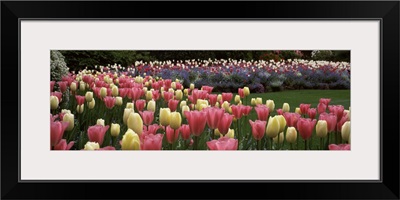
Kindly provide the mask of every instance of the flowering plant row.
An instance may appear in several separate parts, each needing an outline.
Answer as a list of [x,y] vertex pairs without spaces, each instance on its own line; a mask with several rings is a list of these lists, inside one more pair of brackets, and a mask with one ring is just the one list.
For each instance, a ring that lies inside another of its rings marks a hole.
[[[237,94],[223,92],[219,93],[213,92],[214,87],[206,85],[197,88],[192,84],[185,88],[180,79],[173,80],[153,77],[148,75],[132,77],[122,73],[102,72],[84,70],[76,74],[70,74],[59,81],[50,81],[50,149],[55,150],[171,150],[276,150],[299,149],[299,144],[304,142],[304,149],[321,150],[329,149],[338,150],[350,150],[350,107],[347,111],[342,105],[330,105],[330,99],[320,98],[317,108],[310,108],[311,104],[302,103],[291,112],[289,103],[284,103],[281,108],[276,109],[274,101],[270,99],[265,101],[261,98],[249,98],[251,92],[249,87],[238,88]],[[310,143],[312,137],[318,137],[320,142],[315,149]],[[284,148],[284,144],[290,144],[288,148]]]

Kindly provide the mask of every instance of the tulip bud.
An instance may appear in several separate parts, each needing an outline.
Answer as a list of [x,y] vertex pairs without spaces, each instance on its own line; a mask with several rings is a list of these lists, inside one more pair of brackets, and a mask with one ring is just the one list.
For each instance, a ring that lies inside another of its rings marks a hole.
[[251,98],[251,105],[254,106],[256,105],[256,99],[255,98]]
[[241,100],[240,99],[240,96],[239,95],[235,95],[234,101],[237,105]]
[[244,96],[249,96],[250,94],[250,92],[249,87],[245,87],[243,88]]
[[258,97],[257,97],[255,101],[255,104],[258,105],[262,104],[262,98]]
[[105,126],[105,120],[100,118],[99,120],[98,118],[96,124],[99,125]]
[[217,100],[218,102],[222,101],[222,95],[220,94],[217,95]]
[[107,89],[104,87],[103,86],[100,90],[100,95],[103,99],[106,95],[107,97]]
[[290,107],[288,103],[284,103],[282,107],[282,111],[285,112],[290,112]]
[[283,132],[286,126],[286,120],[283,115],[276,115],[278,116],[274,116],[278,118],[280,127],[279,130],[279,132]]
[[131,112],[129,115],[127,122],[127,124],[128,128],[133,130],[136,133],[140,135],[142,135],[141,134],[143,130],[143,121],[141,117],[138,113]]
[[170,123],[170,115],[171,113],[169,108],[160,108],[160,112],[159,116],[160,124],[163,126],[168,126]]
[[267,100],[266,102],[266,106],[270,109],[269,110],[270,113],[274,111],[275,105],[274,101],[272,100]]
[[124,150],[140,150],[140,142],[139,135],[132,130],[133,129],[128,129],[126,133],[123,136],[121,143],[121,149]]
[[176,90],[175,92],[175,96],[177,100],[182,100],[183,96],[182,90],[178,89],[180,90]]
[[118,136],[120,132],[120,126],[121,125],[112,123],[111,126],[111,136],[115,137],[119,137]]
[[70,86],[70,90],[74,92],[76,91],[77,87],[76,82],[71,82]]
[[80,105],[77,105],[76,111],[80,114],[83,113],[84,109],[84,104]]
[[119,91],[117,86],[113,86],[112,89],[112,96],[114,97],[118,96]]
[[127,103],[126,106],[126,108],[130,108],[133,109],[134,108],[134,104],[130,102],[131,103]]
[[[282,144],[284,140],[284,134],[282,131],[279,135],[279,144]],[[276,143],[278,143],[278,136],[277,136],[273,138],[273,142]]]
[[185,111],[190,111],[190,110],[189,106],[185,105],[183,107],[182,105],[181,111],[182,109],[182,114],[183,118],[186,118],[185,113],[184,115]]
[[68,122],[69,123],[67,128],[66,129],[67,131],[71,131],[74,127],[74,115],[69,113],[65,113],[63,117],[63,121],[66,122]]
[[92,99],[92,101],[88,103],[88,105],[89,109],[93,109],[95,106],[95,99]]
[[50,106],[52,110],[54,110],[58,108],[59,102],[58,97],[56,96],[50,96],[50,105],[52,106]]
[[295,143],[297,139],[297,130],[293,127],[288,127],[286,133],[286,141],[289,143]]
[[153,100],[152,99],[153,96],[151,91],[147,91],[145,96],[147,101]]
[[123,104],[123,100],[122,97],[118,96],[119,97],[116,97],[115,105],[120,106]]
[[266,135],[271,138],[273,138],[277,136],[279,132],[280,129],[279,120],[277,117],[272,117],[270,116],[267,124],[266,131]]
[[79,86],[80,91],[85,91],[85,82],[81,81],[80,84],[80,88]]
[[190,89],[193,90],[194,88],[194,84],[192,82],[190,85]]
[[96,142],[87,142],[84,147],[84,150],[95,150],[100,149],[100,145]]
[[126,126],[128,118],[130,114],[130,113],[134,112],[133,108],[125,108],[124,111],[123,118],[123,122]]
[[327,136],[328,129],[327,126],[327,121],[323,120],[319,120],[316,125],[316,133],[317,137],[318,137],[322,138]]
[[87,102],[91,102],[93,99],[93,92],[88,91],[87,93],[86,91],[85,98]]
[[350,125],[350,121],[346,121],[342,126],[341,132],[342,138],[345,141],[350,141],[350,134],[351,130]]
[[295,109],[295,113],[300,114],[301,116],[301,111],[299,107],[296,107]]
[[182,119],[181,116],[182,115],[178,112],[171,112],[170,117],[170,127],[175,130],[178,130],[176,129],[180,128]]

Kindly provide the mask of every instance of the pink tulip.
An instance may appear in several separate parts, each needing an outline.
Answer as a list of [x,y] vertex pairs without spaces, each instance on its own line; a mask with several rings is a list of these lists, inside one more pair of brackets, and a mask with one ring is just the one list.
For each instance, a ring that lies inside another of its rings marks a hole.
[[119,88],[119,92],[118,90],[120,96],[123,98],[125,98],[127,96],[128,90],[125,88]]
[[341,144],[337,145],[335,144],[331,144],[328,146],[329,150],[351,150],[351,148],[350,144]]
[[217,94],[211,94],[207,97],[209,97],[209,102],[211,106],[215,106],[215,105],[217,101]]
[[139,88],[132,88],[130,91],[131,95],[131,99],[134,101],[138,100],[142,94],[143,89]]
[[327,106],[328,106],[331,100],[332,99],[326,98],[320,98],[319,103],[321,103]]
[[224,135],[228,133],[230,127],[234,116],[227,113],[225,113],[221,118],[219,122],[217,128],[218,126],[218,129],[222,135]]
[[186,140],[190,138],[190,126],[186,124],[183,124],[180,128],[179,130],[183,139]]
[[58,81],[57,83],[59,86],[61,92],[63,93],[67,90],[67,86],[68,82],[64,81]]
[[208,92],[208,94],[211,94],[213,89],[213,87],[209,86],[202,86],[202,88],[201,89]]
[[344,107],[341,105],[330,105],[332,106],[328,106],[328,108],[330,112],[330,113],[334,113],[335,114],[337,118],[337,122],[339,122],[341,119],[343,115],[344,111]]
[[143,120],[144,124],[148,126],[149,125],[153,122],[154,118],[154,112],[152,111],[139,111],[140,114]]
[[55,81],[50,81],[50,92],[53,92],[54,87],[55,83]]
[[185,113],[184,113],[188,121],[190,128],[192,134],[196,136],[200,136],[202,133],[205,127],[207,118],[207,113],[203,111],[185,111]]
[[319,103],[317,107],[318,113],[319,114],[326,112],[327,105],[323,103]]
[[222,137],[217,140],[214,140],[207,142],[207,145],[210,150],[237,150],[238,146],[238,140],[236,139],[226,137]]
[[244,116],[248,116],[250,113],[252,109],[252,107],[250,106],[244,106],[243,105],[242,110]]
[[172,92],[164,92],[163,96],[164,94],[164,98],[165,102],[169,102],[169,100],[173,99],[174,95],[174,93]]
[[80,105],[84,104],[85,98],[85,96],[77,95],[75,95],[76,100],[78,105]]
[[105,104],[108,109],[112,109],[114,107],[116,100],[114,97],[105,96],[103,100]]
[[192,92],[192,101],[190,102],[197,103],[198,98],[199,99],[203,99],[203,100],[207,98],[208,96],[208,92],[203,90],[194,89]]
[[283,114],[283,110],[281,109],[277,109],[276,111],[278,115],[282,115]]
[[300,104],[300,110],[302,115],[303,115],[307,114],[309,109],[311,105],[312,104]]
[[164,85],[163,85],[165,90],[168,91],[169,87],[170,89],[171,87],[172,80],[170,79],[165,79],[164,81]]
[[222,93],[222,101],[232,102],[231,101],[233,97],[233,94],[231,93]]
[[152,90],[152,96],[153,100],[157,101],[160,97],[160,94],[158,90],[154,90],[153,92]]
[[[53,122],[57,119],[58,115],[54,115],[50,114],[50,122]],[[62,122],[62,119],[61,120]]]
[[250,120],[249,121],[249,122],[251,126],[253,135],[256,140],[261,140],[263,137],[264,136],[267,122],[265,121],[257,120],[254,122]]
[[146,101],[142,99],[137,100],[135,102],[135,106],[138,111],[143,111],[146,103]]
[[257,105],[255,108],[258,118],[258,120],[265,121],[267,121],[269,114],[269,108],[267,106],[263,105]]
[[[149,134],[153,134],[155,135],[160,127],[163,127],[158,124],[152,124],[154,125],[149,125],[147,128],[148,135]],[[144,125],[144,129],[146,128]]]
[[238,93],[240,97],[240,98],[244,98],[245,97],[244,93],[244,89],[242,88],[238,88]]
[[316,113],[316,109],[315,108],[311,108],[308,110],[308,114],[309,118],[314,119],[315,119]]
[[337,124],[337,118],[335,114],[333,113],[322,113],[321,115],[320,113],[319,120],[323,120],[327,121],[328,131],[328,132],[332,132],[335,131],[335,128]]
[[56,122],[51,122],[51,127],[50,125],[51,131],[51,146],[53,146],[59,143],[63,136],[64,132],[68,126],[68,124],[70,123],[66,122],[54,121]]
[[312,135],[312,133],[316,123],[316,119],[312,120],[308,118],[300,118],[297,123],[297,128],[301,137],[305,140],[309,139]]
[[242,112],[243,108],[242,110],[243,106],[241,105],[233,105],[232,107],[231,105],[232,113],[236,119],[240,119],[243,115],[243,110]]
[[224,114],[224,109],[222,109],[214,107],[209,107],[204,109],[203,109],[207,114],[207,124],[210,129],[216,129],[220,120]]
[[178,106],[179,100],[170,99],[168,102],[168,106],[171,112],[175,112]]
[[102,145],[106,131],[109,129],[109,125],[105,126],[99,125],[93,125],[95,126],[90,126],[87,131],[88,136],[89,140],[89,141],[94,142],[98,142],[100,146],[101,145]]
[[338,123],[337,121],[337,131],[341,132],[343,124],[347,121],[348,121],[348,116],[346,112]]
[[161,150],[162,146],[163,134],[148,134],[143,137],[143,141],[141,145],[141,150]]
[[168,125],[166,129],[166,135],[168,143],[172,144],[176,142],[176,141],[179,137],[179,129],[175,130],[173,129]]
[[71,141],[67,146],[67,143],[65,139],[61,139],[59,143],[55,145],[54,146],[54,150],[70,150],[74,144],[74,141]]
[[56,96],[58,99],[60,103],[62,100],[62,93],[57,91],[56,92],[52,92],[51,91],[50,96]]

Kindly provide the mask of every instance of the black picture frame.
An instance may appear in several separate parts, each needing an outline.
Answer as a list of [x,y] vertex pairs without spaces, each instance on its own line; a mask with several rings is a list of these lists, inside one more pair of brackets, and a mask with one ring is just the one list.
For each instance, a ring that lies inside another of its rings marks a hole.
[[[1,199],[78,199],[89,198],[98,199],[133,198],[137,199],[148,198],[211,198],[244,199],[253,198],[288,199],[399,199],[399,66],[399,1],[392,1],[281,1],[228,2],[224,1],[216,2],[206,1],[200,2],[178,1],[170,2],[162,1],[158,2],[150,1],[146,2],[130,1],[109,2],[105,1],[88,1],[84,2],[76,1],[1,1],[1,8],[1,87]],[[20,91],[13,85],[18,81],[16,77],[19,73],[19,19],[184,19],[200,19],[204,20],[223,19],[334,19],[338,20],[361,19],[381,19],[381,103],[380,107],[381,117],[380,121],[381,131],[381,181],[334,182],[314,181],[272,181],[268,182],[242,181],[178,181],[116,182],[76,181],[50,182],[19,182],[19,146],[18,135],[20,115]],[[172,187],[174,191],[170,193],[154,192],[154,189]],[[266,190],[260,191],[254,189],[260,186]],[[190,8],[191,12],[181,12]],[[127,184],[130,189],[125,190]]]

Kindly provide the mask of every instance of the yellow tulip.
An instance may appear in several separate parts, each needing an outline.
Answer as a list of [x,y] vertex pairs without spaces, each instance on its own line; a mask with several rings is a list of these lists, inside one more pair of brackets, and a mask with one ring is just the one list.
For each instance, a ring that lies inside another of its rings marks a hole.
[[245,87],[243,88],[244,96],[249,96],[250,94],[250,92],[249,87]]
[[129,108],[134,109],[134,104],[130,102],[126,104],[126,108]]
[[146,100],[148,101],[152,100],[152,96],[153,96],[151,91],[147,91],[145,97],[146,95]]
[[194,88],[194,84],[192,82],[190,85],[190,89],[193,90]]
[[113,86],[112,89],[112,96],[114,97],[118,96],[119,91],[117,86]]
[[96,142],[87,142],[84,147],[84,150],[95,150],[100,149],[100,145]]
[[182,114],[183,118],[186,118],[185,113],[184,115],[185,111],[190,111],[190,110],[189,106],[185,105],[183,107],[182,105],[181,111],[182,109]]
[[77,88],[76,82],[71,82],[70,87],[71,91],[75,92]]
[[318,137],[322,138],[327,136],[328,129],[327,126],[327,122],[324,120],[319,120],[316,125],[316,133],[317,137]]
[[95,106],[95,99],[92,99],[92,101],[88,103],[88,105],[89,109],[93,109]]
[[171,85],[171,89],[172,87],[174,91],[176,88],[176,82],[172,82]]
[[222,101],[222,96],[223,95],[219,94],[217,96],[217,102],[218,102]]
[[255,101],[255,104],[258,105],[262,104],[262,98],[258,97],[257,97]]
[[182,115],[178,112],[171,112],[170,117],[170,127],[175,130],[178,130],[176,129],[180,128],[182,119],[181,116]]
[[53,110],[57,109],[59,104],[59,101],[57,96],[50,96],[50,108]]
[[93,99],[93,92],[88,91],[87,93],[86,91],[85,98],[87,102],[91,102]]
[[168,126],[170,123],[170,115],[171,113],[169,108],[160,108],[160,112],[159,116],[160,124],[163,126]]
[[279,132],[283,132],[286,126],[286,120],[283,115],[278,115],[274,116],[277,117],[279,121],[280,129],[279,127]]
[[138,113],[131,112],[129,115],[127,122],[127,124],[128,128],[133,130],[136,133],[140,135],[142,135],[141,134],[143,130],[143,121],[141,117]]
[[[228,133],[225,135],[225,137],[234,138],[234,134],[235,135],[234,129],[229,129]],[[222,137],[222,134],[221,135]]]
[[181,101],[180,104],[180,108],[182,111],[182,107],[188,104],[187,103],[186,101]]
[[175,92],[175,96],[177,100],[182,100],[183,96],[182,90],[176,90]]
[[148,111],[152,111],[155,112],[156,106],[156,102],[154,100],[150,100],[147,105],[147,109]]
[[65,122],[69,122],[68,127],[66,129],[67,131],[71,131],[74,127],[74,115],[70,113],[66,113],[65,115],[64,113],[63,120]]
[[342,126],[341,132],[342,138],[345,141],[350,141],[351,128],[350,125],[352,124],[350,124],[351,122],[350,121],[346,121]]
[[76,112],[80,114],[83,113],[84,109],[84,104],[80,105],[77,105],[76,111],[78,111]]
[[270,113],[274,111],[275,105],[274,101],[269,99],[269,100],[266,101],[266,105],[269,109],[269,111]]
[[301,116],[301,111],[299,107],[296,107],[295,109],[295,113],[300,114]]
[[132,130],[133,129],[128,129],[126,133],[123,135],[121,143],[121,149],[124,150],[140,150],[140,142],[139,135]]
[[282,111],[285,112],[290,112],[290,107],[288,103],[284,103],[282,107]]
[[82,91],[85,91],[85,85],[86,85],[82,80],[80,83],[80,87],[78,88]]
[[125,108],[124,111],[123,118],[123,122],[126,126],[128,118],[130,114],[131,113],[135,111],[131,108]]
[[105,120],[100,118],[99,120],[98,118],[96,124],[99,125],[105,126]]
[[239,95],[235,95],[234,101],[237,105],[241,100],[240,99],[240,96]]
[[100,90],[100,95],[103,99],[106,95],[107,97],[107,89],[104,87],[103,86]]
[[297,130],[293,127],[288,127],[286,133],[286,141],[289,143],[295,143],[297,139]]
[[123,104],[123,100],[122,97],[118,96],[117,98],[116,96],[116,102],[114,103],[118,106],[121,106]]
[[[218,129],[216,128],[214,131],[214,135],[218,137],[218,136],[222,136],[222,135]],[[229,133],[229,132],[228,131],[228,133]]]
[[279,119],[276,117],[272,117],[270,116],[267,124],[266,131],[266,135],[271,138],[273,138],[277,136],[279,132],[280,128]]
[[255,98],[251,98],[251,106],[255,106],[256,104],[256,99]]
[[120,132],[120,126],[121,125],[112,123],[111,126],[111,136],[115,137],[119,137],[118,136]]
[[[284,140],[284,134],[282,131],[279,135],[279,144],[282,144]],[[273,138],[273,142],[276,143],[278,143],[278,136],[277,136]]]
[[224,109],[225,109],[226,112],[229,112],[230,107],[228,102],[226,101],[223,102],[221,107]]

